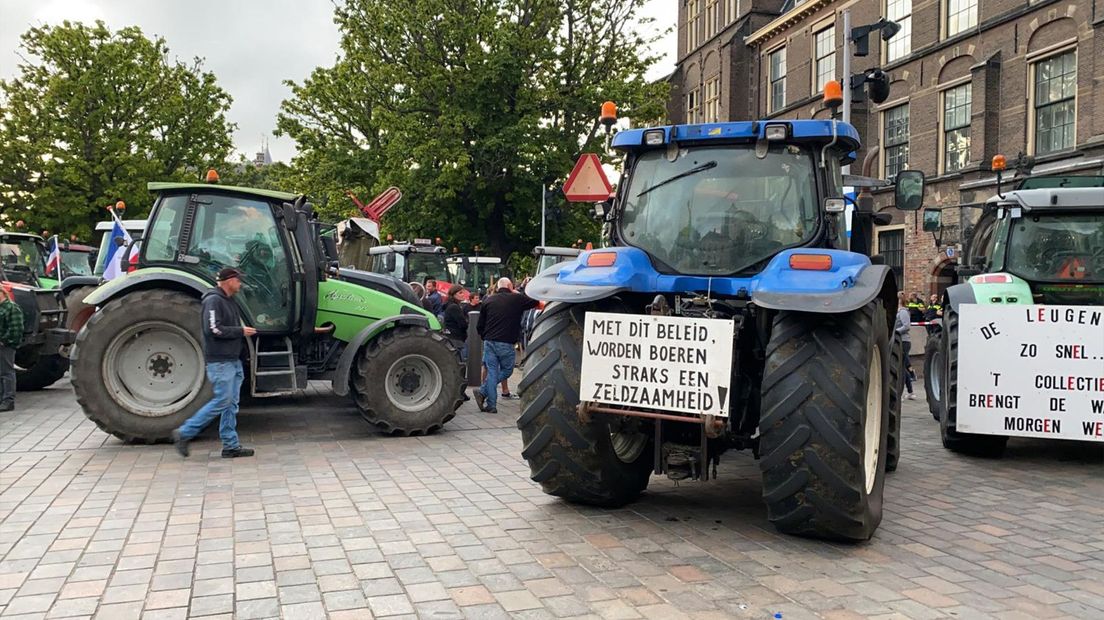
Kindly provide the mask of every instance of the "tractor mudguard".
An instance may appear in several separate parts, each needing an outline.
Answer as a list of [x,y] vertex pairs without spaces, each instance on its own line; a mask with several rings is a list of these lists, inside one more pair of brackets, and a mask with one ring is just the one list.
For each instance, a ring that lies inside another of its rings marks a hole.
[[[145,268],[116,279],[107,282],[95,290],[84,299],[84,303],[93,306],[100,306],[115,297],[125,292],[143,288],[150,288],[149,284],[170,283],[181,289],[189,290],[201,295],[211,289],[213,285],[196,276],[172,269],[156,268]],[[158,288],[168,288],[163,285]]]
[[[881,294],[888,278],[896,293],[896,281],[891,268],[885,265],[873,265],[865,255],[839,250],[816,249],[804,250],[786,250],[775,257],[757,278],[757,285],[752,294],[753,303],[766,309],[821,313],[847,313],[863,307]],[[791,257],[803,254],[832,256],[831,268],[825,270],[795,269],[791,266]]]
[[71,290],[82,287],[98,287],[101,281],[99,277],[95,276],[74,275],[66,278],[60,283],[60,289],[63,295],[68,295]]
[[366,342],[373,338],[385,329],[400,325],[420,326],[429,329],[430,325],[428,318],[422,315],[414,314],[401,314],[380,319],[363,328],[348,343],[341,355],[332,382],[332,390],[339,396],[347,396],[350,390],[349,379],[352,367],[360,350]]
[[961,283],[949,287],[944,293],[946,300],[944,304],[944,308],[949,307],[959,313],[959,306],[965,304],[973,304],[977,303],[973,286],[968,283]]

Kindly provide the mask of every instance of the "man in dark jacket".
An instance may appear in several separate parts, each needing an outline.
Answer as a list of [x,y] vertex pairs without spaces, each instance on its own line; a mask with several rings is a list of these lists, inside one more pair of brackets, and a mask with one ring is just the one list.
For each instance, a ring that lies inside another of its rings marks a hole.
[[16,393],[16,380],[15,359],[16,351],[22,343],[24,332],[24,320],[21,308],[13,300],[10,285],[4,285],[0,290],[0,412],[14,410],[14,404]]
[[515,347],[520,335],[522,314],[527,310],[536,306],[538,302],[521,293],[514,292],[512,282],[507,278],[501,278],[497,284],[497,291],[481,303],[477,329],[484,342],[483,349],[483,363],[487,369],[487,375],[480,389],[474,394],[481,411],[489,413],[497,413],[497,386],[512,374],[515,361]]
[[255,335],[257,329],[242,325],[238,305],[231,299],[241,288],[241,272],[233,268],[224,268],[216,275],[217,286],[202,297],[202,318],[203,344],[206,362],[206,373],[214,392],[214,397],[173,433],[174,446],[183,457],[189,456],[189,442],[195,437],[216,417],[220,417],[219,432],[223,447],[222,458],[251,457],[255,450],[241,447],[236,430],[239,396],[244,377],[242,364],[243,338]]

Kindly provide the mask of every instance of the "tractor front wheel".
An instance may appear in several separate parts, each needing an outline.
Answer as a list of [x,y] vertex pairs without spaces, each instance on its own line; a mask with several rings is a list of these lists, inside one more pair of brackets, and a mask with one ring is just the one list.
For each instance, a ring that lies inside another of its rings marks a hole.
[[941,346],[942,338],[941,334],[931,333],[926,341],[924,356],[924,374],[925,392],[930,413],[936,421],[940,420],[942,405],[942,378],[945,371]]
[[882,518],[892,380],[889,328],[882,302],[877,299],[859,310],[838,315],[781,312],[776,316],[766,352],[767,358],[763,380],[760,448],[764,495],[770,521],[784,533],[848,540],[866,540],[872,536]]
[[454,348],[441,333],[421,327],[398,327],[386,330],[368,343],[359,355],[353,381],[355,401],[364,419],[385,433],[404,436],[429,434],[438,430],[455,416],[455,411],[463,402],[464,372]]
[[182,293],[157,289],[134,292],[110,301],[93,314],[78,334],[71,355],[73,384],[78,401],[87,416],[103,430],[126,441],[144,443],[168,440],[172,432],[212,397],[201,347],[200,300]]
[[647,486],[652,472],[653,442],[651,433],[641,431],[637,421],[598,413],[583,423],[578,414],[583,328],[587,306],[557,303],[546,308],[537,318],[526,353],[523,377],[519,385],[522,411],[517,423],[523,442],[522,456],[530,466],[532,479],[540,484],[544,492],[574,502],[605,507],[618,507],[633,501]]

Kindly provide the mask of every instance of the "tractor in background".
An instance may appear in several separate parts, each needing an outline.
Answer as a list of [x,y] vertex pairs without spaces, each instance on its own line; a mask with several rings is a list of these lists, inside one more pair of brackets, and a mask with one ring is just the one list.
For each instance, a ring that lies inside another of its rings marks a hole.
[[[575,502],[615,508],[632,501],[645,490],[653,473],[676,479],[707,479],[724,451],[748,449],[759,459],[768,518],[781,532],[845,540],[868,540],[882,520],[885,475],[898,459],[903,349],[893,330],[898,283],[883,259],[869,256],[873,225],[886,214],[874,214],[872,195],[861,193],[848,240],[843,186],[886,186],[882,180],[841,175],[860,145],[857,131],[846,123],[820,120],[776,120],[671,126],[619,131],[611,144],[624,158],[624,171],[615,196],[604,211],[608,247],[583,251],[575,259],[541,272],[526,288],[527,295],[547,302],[533,329],[520,382],[522,451],[533,478],[547,493]],[[922,206],[924,178],[920,171],[901,171],[895,181],[897,207],[914,211]],[[728,374],[706,388],[679,384],[676,363],[693,382]],[[686,345],[698,336],[706,339],[697,346]]]
[[243,291],[235,297],[245,322],[259,331],[248,340],[244,394],[257,398],[301,392],[312,378],[329,381],[337,395],[351,395],[362,416],[377,429],[388,434],[415,435],[434,432],[450,420],[461,403],[464,377],[457,353],[440,332],[440,322],[420,307],[407,285],[389,276],[339,268],[333,227],[320,223],[305,196],[276,191],[217,185],[217,175],[208,174],[209,183],[149,183],[149,190],[157,196],[140,244],[137,268],[94,289],[72,324],[77,336],[71,352],[73,387],[85,414],[105,431],[130,442],[162,442],[211,396],[200,342],[200,296],[214,286],[215,273],[226,266],[243,271]]

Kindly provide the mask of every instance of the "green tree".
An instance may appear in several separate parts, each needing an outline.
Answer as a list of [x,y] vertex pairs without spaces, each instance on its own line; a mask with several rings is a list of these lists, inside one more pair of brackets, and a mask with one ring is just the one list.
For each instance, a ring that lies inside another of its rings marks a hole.
[[203,71],[200,58],[187,64],[169,60],[169,50],[163,38],[148,39],[136,26],[111,32],[101,21],[92,26],[66,22],[59,26],[31,28],[22,37],[23,63],[16,78],[0,83],[0,219],[10,222],[25,220],[30,229],[89,235],[96,221],[106,218],[104,207],[121,199],[129,205],[128,217],[140,216],[148,211],[150,197],[144,186],[150,180],[193,180],[213,162],[224,161],[230,149],[232,126],[225,117],[232,98],[217,85],[214,74]]
[[[662,117],[667,84],[648,82],[643,76],[657,58],[648,51],[653,40],[639,34],[637,13],[645,0],[610,2],[593,0],[351,0],[338,6],[335,18],[342,32],[342,55],[332,67],[318,69],[303,84],[291,84],[294,95],[283,103],[277,130],[296,139],[301,153],[292,165],[303,173],[313,193],[363,186],[371,194],[393,184],[403,189],[405,199],[384,218],[385,229],[401,236],[440,236],[465,250],[478,243],[504,258],[517,251],[528,252],[539,240],[541,186],[561,183],[581,151],[604,152],[604,138],[595,122],[601,102],[614,99],[630,117]],[[599,227],[576,205],[549,227],[549,243],[566,243],[580,237],[596,240]]]

